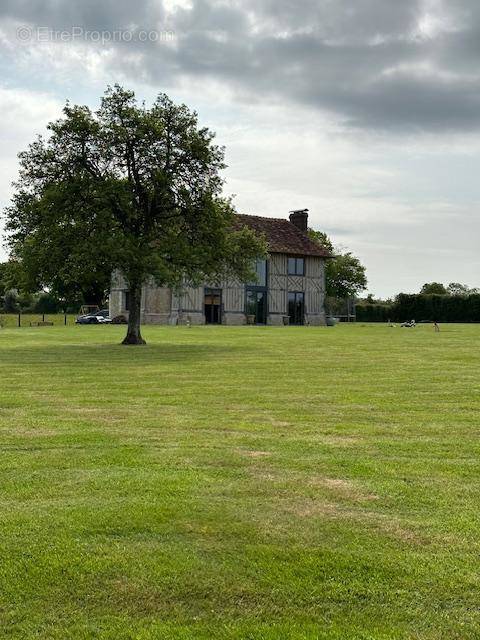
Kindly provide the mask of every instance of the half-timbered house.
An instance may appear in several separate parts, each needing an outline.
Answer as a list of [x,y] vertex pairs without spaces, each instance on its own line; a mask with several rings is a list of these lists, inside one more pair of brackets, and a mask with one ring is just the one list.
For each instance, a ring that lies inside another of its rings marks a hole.
[[[250,283],[228,280],[193,287],[185,286],[179,293],[153,284],[144,287],[142,293],[142,322],[148,324],[224,324],[231,325],[258,324],[281,325],[285,324],[302,325],[325,325],[325,262],[330,256],[329,251],[308,237],[308,210],[298,210],[290,213],[289,219],[283,219],[244,215],[237,215],[237,222],[252,229],[266,238],[268,249],[268,257],[256,263],[257,280]],[[110,312],[111,316],[128,315],[129,298],[127,286],[120,276],[115,276],[110,294]]]

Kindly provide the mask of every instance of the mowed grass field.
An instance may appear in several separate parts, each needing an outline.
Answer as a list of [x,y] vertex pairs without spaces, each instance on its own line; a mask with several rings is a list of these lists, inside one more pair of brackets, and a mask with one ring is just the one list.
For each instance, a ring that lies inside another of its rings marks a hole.
[[186,639],[464,639],[480,637],[480,326],[444,325],[439,335],[426,325],[413,330],[374,325],[343,325],[332,328],[199,327],[195,328],[145,327],[146,347],[119,347],[125,328],[97,326],[0,329],[0,639]]

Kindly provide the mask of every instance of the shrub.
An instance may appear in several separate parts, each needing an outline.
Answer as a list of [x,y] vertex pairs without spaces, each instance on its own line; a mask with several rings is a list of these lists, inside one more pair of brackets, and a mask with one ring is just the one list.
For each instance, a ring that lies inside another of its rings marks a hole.
[[5,313],[19,313],[20,309],[18,302],[18,294],[16,290],[13,289],[6,291],[3,300],[3,309]]

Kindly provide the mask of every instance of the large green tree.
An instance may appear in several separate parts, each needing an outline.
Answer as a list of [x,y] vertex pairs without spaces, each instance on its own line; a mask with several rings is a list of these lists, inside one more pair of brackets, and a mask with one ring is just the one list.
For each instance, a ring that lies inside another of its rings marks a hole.
[[341,299],[355,297],[366,288],[367,284],[366,271],[365,267],[361,264],[360,260],[350,252],[335,247],[333,243],[327,234],[323,232],[310,229],[309,234],[310,238],[314,240],[329,250],[334,257],[327,260],[325,269],[326,273],[326,293],[328,297],[343,298]]
[[247,280],[252,277],[252,262],[266,250],[263,241],[247,229],[234,230],[234,210],[229,199],[222,196],[223,181],[220,174],[224,166],[224,149],[214,144],[214,134],[198,124],[197,114],[183,105],[176,105],[162,93],[150,108],[137,102],[134,93],[116,85],[105,92],[99,110],[93,113],[88,107],[66,105],[61,119],[49,125],[48,138],[39,137],[20,157],[20,173],[12,203],[6,213],[12,255],[22,261],[23,267],[38,286],[70,289],[77,284],[106,287],[113,271],[119,270],[127,281],[130,292],[129,324],[124,344],[143,344],[140,328],[141,287],[151,279],[159,285],[175,288],[232,275]]

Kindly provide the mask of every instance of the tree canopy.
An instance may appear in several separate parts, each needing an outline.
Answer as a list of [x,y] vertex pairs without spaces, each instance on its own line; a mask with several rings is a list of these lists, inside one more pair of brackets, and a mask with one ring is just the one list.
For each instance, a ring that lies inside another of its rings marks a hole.
[[19,155],[20,172],[11,205],[6,210],[9,243],[13,257],[21,261],[30,287],[49,288],[68,297],[80,289],[99,292],[107,289],[114,270],[119,270],[127,281],[130,292],[129,326],[124,344],[143,344],[140,329],[141,287],[151,279],[159,285],[175,288],[232,275],[245,280],[251,279],[254,260],[265,253],[264,241],[247,229],[233,230],[234,209],[230,200],[222,195],[223,181],[220,174],[224,167],[224,149],[214,144],[214,134],[198,124],[197,114],[183,105],[174,104],[165,94],[160,94],[150,108],[138,103],[133,92],[116,85],[107,90],[96,113],[84,106],[66,104],[62,118],[48,125],[49,137],[40,137]]
[[430,283],[425,283],[422,287],[420,293],[423,294],[429,294],[446,295],[447,291],[444,285],[440,283],[436,282],[432,282]]
[[452,282],[448,284],[446,289],[448,295],[455,296],[465,296],[474,295],[480,293],[480,288],[472,288],[467,285],[456,282]]
[[351,253],[335,247],[332,241],[326,233],[309,229],[309,236],[328,249],[334,256],[334,258],[327,260],[325,269],[326,273],[326,293],[328,297],[343,298],[348,298],[356,296],[367,287],[366,270],[358,258]]
[[430,295],[464,296],[476,294],[480,292],[479,288],[472,288],[465,284],[455,282],[451,282],[446,286],[441,283],[435,282],[431,282],[423,285],[419,294]]

